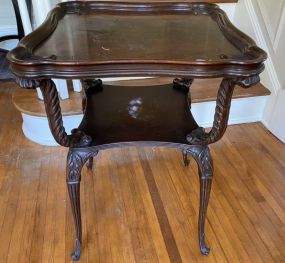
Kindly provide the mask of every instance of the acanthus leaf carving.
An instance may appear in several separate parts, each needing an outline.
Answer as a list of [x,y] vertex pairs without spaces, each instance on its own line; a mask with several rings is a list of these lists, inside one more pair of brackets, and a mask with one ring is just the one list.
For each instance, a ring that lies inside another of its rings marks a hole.
[[82,168],[89,158],[96,156],[98,154],[98,150],[91,147],[92,148],[82,148],[78,149],[74,148],[70,148],[67,159],[67,183],[70,184],[79,183],[81,178],[81,172]]
[[193,157],[197,162],[200,168],[201,172],[201,179],[211,179],[213,174],[213,168],[212,159],[209,148],[208,146],[204,146],[196,145],[194,146],[190,146],[190,147],[186,149],[187,154],[189,154],[193,156]]

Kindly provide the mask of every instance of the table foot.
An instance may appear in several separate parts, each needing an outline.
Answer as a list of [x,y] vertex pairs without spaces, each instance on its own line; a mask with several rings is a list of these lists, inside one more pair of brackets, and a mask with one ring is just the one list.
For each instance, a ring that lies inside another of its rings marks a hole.
[[210,248],[209,248],[204,245],[205,246],[200,245],[200,250],[202,254],[203,255],[207,256],[210,252]]
[[76,241],[76,246],[74,251],[71,256],[72,260],[75,261],[79,260],[81,253],[81,244],[79,240],[77,238]]
[[198,165],[199,170],[200,188],[200,206],[199,211],[198,230],[200,250],[203,255],[209,255],[210,250],[205,244],[205,222],[208,204],[210,195],[212,180],[213,172],[213,168],[211,155],[208,146],[192,146],[187,149],[187,153],[193,156],[196,161]]

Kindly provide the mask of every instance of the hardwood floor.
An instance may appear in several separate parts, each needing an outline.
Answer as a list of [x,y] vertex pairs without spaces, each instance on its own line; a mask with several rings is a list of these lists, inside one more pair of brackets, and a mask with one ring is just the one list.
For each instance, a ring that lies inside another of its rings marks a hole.
[[[196,165],[193,160],[188,168],[183,165],[181,153],[177,150],[157,148],[131,148],[102,151],[95,159],[93,172],[83,170],[81,194],[83,223],[83,252],[80,262],[118,263],[141,262],[188,262],[232,262],[266,262],[285,262],[285,145],[274,138],[260,123],[230,126],[224,138],[217,144],[211,146],[215,167],[213,186],[206,225],[207,242],[211,247],[211,254],[207,257],[200,255],[198,245],[197,222],[199,185]],[[65,184],[65,165],[66,149],[59,147],[45,147],[39,146],[25,139],[21,131],[21,117],[12,104],[11,96],[15,85],[10,82],[0,83],[0,262],[22,263],[29,262],[69,262],[73,244],[73,222]]]

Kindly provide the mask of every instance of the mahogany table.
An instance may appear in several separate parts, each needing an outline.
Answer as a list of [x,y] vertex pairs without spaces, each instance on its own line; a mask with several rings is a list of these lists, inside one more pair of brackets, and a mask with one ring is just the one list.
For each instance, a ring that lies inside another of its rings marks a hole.
[[[198,227],[200,249],[202,254],[207,255],[210,249],[205,244],[205,236],[204,225],[211,187],[213,172],[212,160],[208,146],[221,138],[226,130],[232,95],[235,85],[248,88],[260,81],[259,75],[264,69],[264,62],[267,56],[251,39],[232,25],[227,16],[217,5],[204,3],[131,3],[78,1],[61,3],[50,12],[45,22],[35,31],[23,39],[15,49],[8,54],[12,70],[20,87],[25,88],[41,88],[51,131],[58,144],[69,148],[67,160],[67,182],[76,230],[76,243],[72,257],[75,261],[80,257],[82,241],[80,202],[80,188],[81,170],[85,162],[90,169],[94,158],[100,150],[116,147],[146,145],[155,146],[175,147],[182,150],[185,165],[188,165],[188,154],[195,159],[199,167],[200,189],[200,207]],[[209,133],[197,124],[191,113],[191,98],[189,90],[194,78],[223,78],[218,92],[213,126]],[[63,126],[60,103],[55,85],[51,78],[81,79],[85,93],[83,104],[84,116],[81,124],[68,135]],[[104,85],[99,78],[106,77],[121,77],[123,76],[173,76],[174,80],[171,84],[148,87],[128,87]]]

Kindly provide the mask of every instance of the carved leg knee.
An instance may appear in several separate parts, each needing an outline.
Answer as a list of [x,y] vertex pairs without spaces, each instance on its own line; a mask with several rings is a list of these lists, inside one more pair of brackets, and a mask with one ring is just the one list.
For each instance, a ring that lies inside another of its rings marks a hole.
[[67,159],[67,181],[68,191],[70,199],[71,205],[74,221],[76,233],[76,242],[74,251],[72,254],[72,260],[77,260],[80,258],[82,241],[82,225],[81,220],[80,197],[80,188],[81,172],[82,168],[88,159],[96,155],[99,152],[92,149],[84,148],[79,149],[71,148],[70,147]]
[[199,168],[200,186],[200,202],[199,217],[198,228],[199,240],[200,250],[203,255],[209,255],[210,249],[206,246],[205,241],[205,222],[208,204],[210,195],[211,187],[213,172],[212,160],[208,146],[194,146],[189,148],[187,152],[192,155],[195,159],[197,163]]

